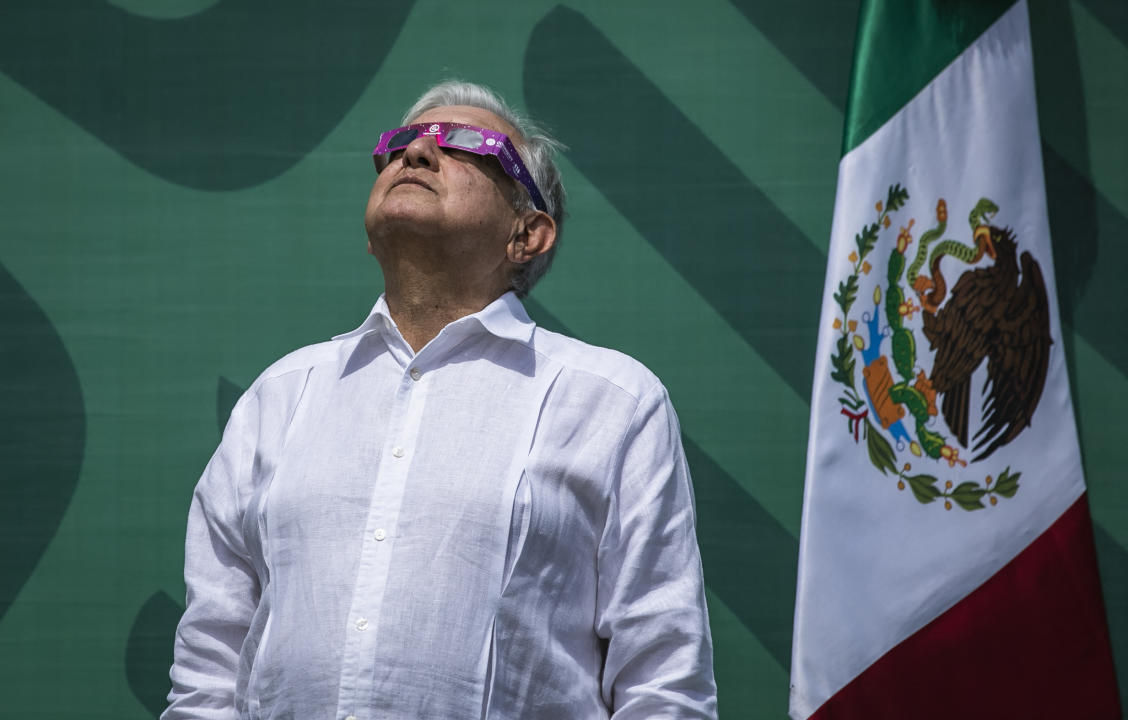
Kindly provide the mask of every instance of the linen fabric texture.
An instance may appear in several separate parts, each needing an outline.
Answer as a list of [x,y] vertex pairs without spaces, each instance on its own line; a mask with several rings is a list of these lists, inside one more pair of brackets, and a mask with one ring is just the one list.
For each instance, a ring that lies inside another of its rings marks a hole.
[[188,606],[177,630],[167,720],[237,718],[367,720],[371,718],[712,718],[717,714],[711,648],[690,481],[676,417],[664,386],[638,361],[537,327],[511,292],[483,310],[452,323],[415,355],[397,330],[382,296],[359,329],[286,356],[266,370],[237,402],[217,450],[196,487],[189,515],[185,564]]

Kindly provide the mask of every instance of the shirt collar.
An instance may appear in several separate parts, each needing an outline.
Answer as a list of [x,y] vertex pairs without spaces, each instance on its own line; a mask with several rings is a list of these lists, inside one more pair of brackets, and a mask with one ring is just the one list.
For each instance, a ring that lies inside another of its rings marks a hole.
[[[508,339],[527,345],[531,344],[535,324],[529,317],[523,305],[514,293],[510,290],[478,312],[459,319],[449,324],[447,328],[463,327],[475,324],[499,338]],[[365,321],[357,328],[349,332],[334,336],[333,340],[345,339],[362,335],[372,332],[383,332],[395,328],[395,324],[389,313],[385,295],[381,294]]]

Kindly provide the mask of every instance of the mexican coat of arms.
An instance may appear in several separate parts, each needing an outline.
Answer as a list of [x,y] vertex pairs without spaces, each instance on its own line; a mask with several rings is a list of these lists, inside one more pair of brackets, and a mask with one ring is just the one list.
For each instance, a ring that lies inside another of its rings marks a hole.
[[[864,442],[871,463],[924,504],[942,500],[946,509],[979,510],[1018,493],[1020,473],[1007,466],[990,473],[990,458],[999,448],[1013,441],[1030,425],[1045,384],[1051,347],[1049,303],[1041,268],[1029,251],[1021,252],[1013,230],[992,224],[1000,208],[988,198],[981,198],[969,212],[970,242],[943,237],[948,230],[948,208],[944,199],[937,200],[928,229],[914,239],[915,219],[909,219],[892,238],[893,216],[905,206],[910,194],[898,184],[890,187],[884,201],[875,203],[876,218],[855,236],[846,276],[839,281],[834,299],[841,313],[832,320],[837,336],[831,358],[831,379],[838,384],[840,411],[856,444]],[[888,258],[884,279],[871,270],[885,252]],[[986,381],[973,388],[973,376],[985,363]]]

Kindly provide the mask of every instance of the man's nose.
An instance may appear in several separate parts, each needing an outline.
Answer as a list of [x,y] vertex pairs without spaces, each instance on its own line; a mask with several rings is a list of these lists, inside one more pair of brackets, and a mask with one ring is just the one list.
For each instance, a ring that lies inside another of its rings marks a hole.
[[439,155],[440,151],[436,141],[433,136],[420,136],[414,140],[405,148],[404,157],[404,163],[407,167],[437,169],[439,164]]

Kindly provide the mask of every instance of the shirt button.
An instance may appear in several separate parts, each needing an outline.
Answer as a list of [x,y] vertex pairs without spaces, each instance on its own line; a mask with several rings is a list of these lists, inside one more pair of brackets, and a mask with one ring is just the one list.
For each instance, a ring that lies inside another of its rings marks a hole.
[[358,720],[356,716],[352,715],[348,715],[344,720]]
[[404,447],[398,446],[393,449],[392,454],[395,458],[402,458],[405,453]]
[[422,376],[422,372],[417,368],[412,368],[410,371],[410,376],[413,380],[418,381]]
[[363,631],[367,629],[369,625],[369,621],[365,618],[361,618],[356,621],[355,626],[358,631]]
[[379,528],[374,531],[373,537],[377,541],[381,541],[385,540],[386,536],[386,532],[383,528]]

